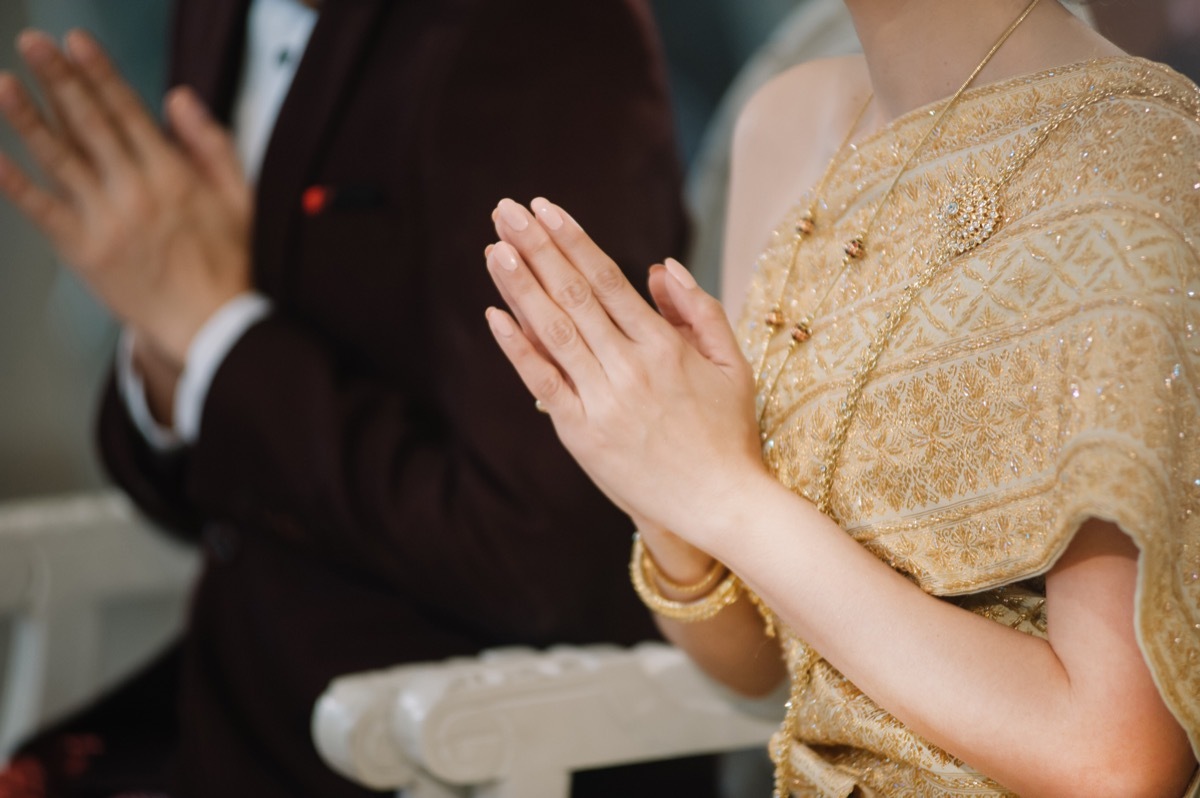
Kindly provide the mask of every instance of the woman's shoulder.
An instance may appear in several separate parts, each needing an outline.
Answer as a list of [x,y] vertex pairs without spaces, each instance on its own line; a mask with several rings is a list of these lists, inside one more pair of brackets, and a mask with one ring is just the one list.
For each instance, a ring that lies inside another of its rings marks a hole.
[[849,124],[855,110],[870,91],[870,84],[865,62],[861,55],[848,55],[805,62],[785,70],[768,81],[752,95],[740,113],[735,140],[748,138],[776,140],[801,136],[808,138],[837,130],[837,121],[844,117]]
[[[1116,209],[1130,202],[1155,211],[1154,218],[1195,226],[1200,207],[1200,91],[1193,82],[1165,66],[1140,59],[1120,58],[1084,68],[1074,80],[1081,88],[1071,97],[1067,91],[1059,104],[1067,108],[1061,131],[1047,133],[1060,144],[1051,151],[1069,155],[1055,160],[1053,170],[1072,183],[1074,195],[1083,203],[1101,196],[1123,200],[1108,204]],[[1057,99],[1052,92],[1047,99]]]
[[805,192],[811,189],[841,142],[871,91],[863,56],[846,56],[807,62],[784,71],[763,85],[742,108],[733,138],[732,163],[724,255],[724,294],[727,301],[738,303],[749,280],[749,272],[770,231]]

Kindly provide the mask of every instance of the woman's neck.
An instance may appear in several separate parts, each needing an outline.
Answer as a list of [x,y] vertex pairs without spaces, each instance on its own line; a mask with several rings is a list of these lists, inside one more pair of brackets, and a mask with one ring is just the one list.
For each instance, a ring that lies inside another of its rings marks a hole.
[[[953,94],[1026,7],[1030,0],[845,0],[861,40],[878,108],[877,123],[884,123],[916,108]],[[974,81],[977,85],[1090,58],[1121,53],[1054,0],[1042,0]]]

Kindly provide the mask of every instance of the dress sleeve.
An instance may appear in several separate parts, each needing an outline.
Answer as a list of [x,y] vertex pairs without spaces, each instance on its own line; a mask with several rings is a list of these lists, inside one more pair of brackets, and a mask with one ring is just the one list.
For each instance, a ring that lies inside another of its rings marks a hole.
[[1196,444],[1200,431],[1200,252],[1195,235],[1200,228],[1200,117],[1194,116],[1200,102],[1195,86],[1184,86],[1181,106],[1122,103],[1115,106],[1127,145],[1109,157],[1107,166],[1116,177],[1107,191],[1084,197],[1060,229],[1074,232],[1051,241],[1031,235],[1029,241],[1073,265],[1056,305],[1052,293],[1041,315],[1046,325],[1040,339],[1044,396],[1039,398],[1038,429],[1054,435],[1043,438],[1053,480],[1041,507],[1045,517],[1045,552],[1058,555],[1089,516],[1116,522],[1139,547],[1136,622],[1137,638],[1163,697],[1189,735],[1194,751],[1200,752],[1200,448]]

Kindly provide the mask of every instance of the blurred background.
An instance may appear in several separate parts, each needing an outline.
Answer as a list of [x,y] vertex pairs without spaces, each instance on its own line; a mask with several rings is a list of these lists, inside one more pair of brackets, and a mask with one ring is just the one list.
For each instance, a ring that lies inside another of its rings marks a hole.
[[[97,391],[105,373],[115,337],[114,325],[7,205],[0,202],[0,499],[65,492],[101,485],[104,480],[93,454],[91,430]],[[727,88],[749,56],[761,47],[789,14],[819,3],[797,0],[652,0],[668,57],[682,153],[687,166],[695,166],[705,131]],[[0,69],[13,69],[15,60],[10,43],[18,31],[30,25],[60,33],[74,25],[91,29],[106,45],[154,108],[163,91],[163,61],[171,0],[4,0],[0,12]],[[1196,78],[1200,71],[1200,0],[1102,0],[1091,4],[1103,31],[1131,52],[1165,60]],[[715,284],[715,262],[693,264],[708,285]],[[0,149],[13,153],[11,132],[0,128]]]

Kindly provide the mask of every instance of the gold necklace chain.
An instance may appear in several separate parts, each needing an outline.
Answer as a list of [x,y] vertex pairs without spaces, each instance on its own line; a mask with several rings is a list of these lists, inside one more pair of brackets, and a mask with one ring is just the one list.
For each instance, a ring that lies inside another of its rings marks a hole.
[[[962,192],[954,192],[937,217],[948,231],[931,251],[925,267],[903,291],[895,306],[887,313],[852,374],[851,385],[838,410],[837,418],[818,476],[813,502],[822,513],[830,514],[832,479],[852,421],[865,387],[889,341],[918,294],[956,257],[990,238],[999,219],[994,190],[1007,184],[1042,142],[1068,117],[1064,116],[1052,125],[1045,126],[1019,159],[1014,159],[993,184],[980,180]],[[862,234],[845,245],[842,266],[808,317],[802,317],[792,326],[788,348],[764,396],[759,413],[760,428],[771,399],[797,345],[811,339],[813,319],[851,264],[866,255],[866,238],[909,166],[965,91],[1041,0],[1032,0],[1004,32],[944,107],[902,164],[874,210]],[[802,697],[799,681],[794,678],[786,712],[772,755],[776,766],[774,798],[787,798],[798,779],[790,759],[790,743],[798,738],[800,705]],[[768,332],[755,380],[761,391],[761,379],[771,338],[783,323],[781,306],[795,268],[800,243],[813,231],[815,220],[810,212],[797,226],[797,236],[787,270],[784,275],[776,308],[766,317]],[[776,629],[774,614],[755,596],[750,597],[765,617],[768,630]],[[821,189],[840,156],[836,153],[820,183]]]
[[[994,200],[1000,190],[1006,187],[1034,154],[1062,124],[1086,109],[1120,95],[1158,97],[1160,92],[1110,91],[1087,97],[1068,106],[1043,124],[1033,127],[1035,136],[1011,156],[1009,162],[994,179],[979,178],[964,188],[953,189],[942,206],[939,217],[943,225],[943,234],[926,260],[924,268],[904,288],[900,297],[884,317],[883,323],[872,338],[851,375],[851,384],[838,408],[835,424],[820,469],[812,501],[821,512],[832,517],[831,490],[834,474],[848,436],[848,431],[866,386],[891,338],[921,291],[939,277],[956,258],[986,241],[997,228],[987,229],[985,224],[974,235],[962,235],[952,226],[956,224],[968,231],[973,223],[971,209],[963,207],[962,196],[983,192],[993,199],[992,207],[999,207]],[[789,749],[791,741],[799,740],[800,727],[798,714],[803,700],[803,684],[793,678],[785,716],[771,753],[776,766],[774,798],[788,798],[791,785],[798,782],[798,775],[790,764]],[[747,588],[746,592],[765,620],[768,633],[773,637],[780,622],[771,609]]]
[[1030,0],[1026,7],[1001,35],[966,79],[940,110],[929,127],[901,165],[861,232],[845,244],[841,266],[814,307],[792,323],[789,332],[788,348],[767,389],[763,391],[761,381],[769,349],[769,343],[779,329],[787,324],[782,308],[798,259],[801,244],[816,228],[815,210],[819,195],[834,170],[871,101],[870,96],[814,190],[809,209],[797,222],[791,257],[783,278],[777,302],[764,318],[767,334],[760,359],[755,371],[755,382],[764,398],[758,414],[760,426],[770,398],[775,393],[780,378],[797,346],[812,338],[814,319],[852,264],[866,256],[868,236],[904,174],[944,119],[990,61],[1037,6],[1041,0]]

